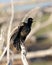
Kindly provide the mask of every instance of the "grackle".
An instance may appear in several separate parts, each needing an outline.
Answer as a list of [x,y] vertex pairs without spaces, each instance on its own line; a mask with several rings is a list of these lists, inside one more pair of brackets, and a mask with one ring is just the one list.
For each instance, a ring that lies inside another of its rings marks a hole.
[[15,46],[17,50],[21,50],[20,43],[21,45],[21,41],[23,44],[28,34],[30,33],[32,24],[33,22],[33,18],[28,18],[27,22],[23,22],[23,25],[19,26],[17,30],[16,28],[16,30],[12,36],[11,35],[11,39],[13,42],[14,48]]

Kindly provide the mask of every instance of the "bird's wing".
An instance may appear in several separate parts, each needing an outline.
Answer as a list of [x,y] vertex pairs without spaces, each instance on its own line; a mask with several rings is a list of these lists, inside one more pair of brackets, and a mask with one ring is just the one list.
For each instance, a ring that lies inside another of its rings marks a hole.
[[10,40],[11,41],[13,42],[17,35],[18,35],[19,31],[21,28],[22,27],[24,26],[24,23],[20,23],[17,29],[14,30],[14,32],[11,37]]

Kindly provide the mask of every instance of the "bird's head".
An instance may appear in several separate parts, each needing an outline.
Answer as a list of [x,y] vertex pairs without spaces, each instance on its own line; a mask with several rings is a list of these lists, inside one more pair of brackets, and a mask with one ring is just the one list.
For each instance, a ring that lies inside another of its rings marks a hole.
[[28,18],[27,23],[27,24],[30,28],[33,22],[33,18]]
[[28,23],[32,23],[33,22],[33,18],[28,18]]
[[30,28],[31,26],[34,21],[32,17],[29,17],[24,23],[23,21],[24,25],[28,25]]

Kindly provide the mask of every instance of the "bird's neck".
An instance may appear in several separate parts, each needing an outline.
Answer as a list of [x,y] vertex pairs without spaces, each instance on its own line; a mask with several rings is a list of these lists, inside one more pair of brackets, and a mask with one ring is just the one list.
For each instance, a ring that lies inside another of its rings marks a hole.
[[32,23],[33,22],[29,22],[27,25],[29,26],[27,27],[31,27]]

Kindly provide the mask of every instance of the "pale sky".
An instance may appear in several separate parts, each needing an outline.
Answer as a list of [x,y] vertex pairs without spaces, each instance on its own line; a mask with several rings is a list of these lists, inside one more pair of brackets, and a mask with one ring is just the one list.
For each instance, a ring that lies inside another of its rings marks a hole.
[[10,0],[0,0],[0,3],[5,3],[10,2]]
[[[41,4],[35,3],[34,2],[37,0],[12,0],[15,1],[19,2],[17,1],[21,2],[21,1],[25,2],[29,3],[28,2],[33,1],[33,2],[33,4],[20,5],[15,6],[15,9],[20,10],[24,10],[29,9],[40,6],[40,7],[44,6],[43,7],[48,5],[52,5],[52,2],[40,3]],[[10,3],[11,0],[0,0],[0,3]],[[21,3],[19,4],[24,4],[22,3]],[[17,2],[17,4],[18,4],[18,3]],[[32,3],[32,2],[31,2],[31,3]]]
[[[0,0],[0,3],[7,3],[10,2],[11,0]],[[13,0],[13,1],[31,1],[31,0]],[[32,0],[33,1],[33,0]]]

